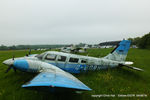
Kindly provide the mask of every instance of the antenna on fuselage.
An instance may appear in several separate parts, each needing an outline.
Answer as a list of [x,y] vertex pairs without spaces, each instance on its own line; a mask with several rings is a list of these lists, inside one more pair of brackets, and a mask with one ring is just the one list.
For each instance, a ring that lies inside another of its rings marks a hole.
[[88,53],[86,56],[88,56],[90,54]]
[[25,55],[28,57],[31,53],[31,49],[29,49],[29,52]]

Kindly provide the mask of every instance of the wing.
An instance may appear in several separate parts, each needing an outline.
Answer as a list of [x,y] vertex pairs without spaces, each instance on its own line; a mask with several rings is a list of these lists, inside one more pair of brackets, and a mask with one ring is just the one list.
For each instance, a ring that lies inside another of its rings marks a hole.
[[57,68],[55,68],[55,66],[49,64],[49,66],[53,66],[50,69],[48,68],[44,70],[43,69],[41,73],[40,73],[34,78],[29,82],[26,84],[21,86],[24,88],[34,89],[41,90],[41,89],[45,91],[45,90],[48,91],[53,91],[57,90],[55,91],[64,90],[82,90],[80,91],[92,90],[84,84],[79,80],[69,73]]

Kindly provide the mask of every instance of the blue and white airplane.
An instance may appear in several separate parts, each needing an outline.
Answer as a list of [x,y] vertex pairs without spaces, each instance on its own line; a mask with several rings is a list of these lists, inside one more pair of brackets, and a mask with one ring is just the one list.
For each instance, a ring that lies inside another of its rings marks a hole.
[[126,40],[122,40],[119,44],[113,51],[106,56],[101,58],[91,57],[78,55],[60,52],[52,51],[48,51],[41,54],[36,54],[18,58],[14,58],[10,59],[4,61],[3,64],[9,66],[6,72],[7,72],[11,69],[14,69],[15,72],[17,69],[21,71],[27,72],[38,73],[38,75],[30,81],[23,85],[21,86],[24,88],[34,89],[41,90],[50,91],[69,90],[74,90],[81,91],[92,90],[71,74],[69,73],[78,73],[87,72],[88,70],[92,70],[92,71],[105,69],[118,67],[125,66],[125,67],[140,71],[144,71],[142,69],[130,66],[128,66],[134,63],[132,62],[127,62],[125,61],[128,51],[130,47],[130,41]]

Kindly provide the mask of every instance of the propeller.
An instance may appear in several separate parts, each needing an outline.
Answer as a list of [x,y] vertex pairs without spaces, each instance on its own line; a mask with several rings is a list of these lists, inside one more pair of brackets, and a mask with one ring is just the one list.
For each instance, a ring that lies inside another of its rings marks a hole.
[[[5,72],[6,73],[7,73],[11,70],[9,69],[13,69],[16,73],[16,68],[12,65],[11,64]],[[15,56],[13,55],[12,61],[13,60],[14,61]]]
[[6,71],[4,72],[7,73],[11,70],[9,69],[11,69],[15,70],[13,71],[16,72],[16,68],[12,65],[11,66],[10,65]]
[[14,66],[9,66],[5,73],[9,73],[7,72]]

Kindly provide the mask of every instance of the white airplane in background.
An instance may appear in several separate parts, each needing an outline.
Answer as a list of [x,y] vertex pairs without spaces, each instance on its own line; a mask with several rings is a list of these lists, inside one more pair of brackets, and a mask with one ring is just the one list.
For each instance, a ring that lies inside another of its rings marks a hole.
[[82,53],[87,52],[85,51],[89,48],[88,47],[86,44],[84,47],[77,47],[74,45],[73,45],[69,47],[65,47],[61,48],[60,52],[61,50],[61,52],[70,53]]
[[92,70],[92,71],[118,67],[125,66],[125,67],[140,71],[144,71],[142,69],[130,66],[128,66],[134,63],[132,62],[127,62],[125,61],[128,51],[130,47],[130,41],[126,40],[122,40],[119,44],[113,51],[106,56],[101,58],[91,57],[78,55],[65,53],[61,52],[51,51],[45,52],[41,54],[30,55],[25,57],[15,58],[9,59],[4,61],[3,64],[7,65],[9,67],[6,72],[8,72],[11,68],[15,70],[17,69],[22,71],[35,73],[39,73],[37,76],[30,81],[23,85],[21,87],[25,88],[48,91],[55,91],[74,90],[82,91],[91,90],[89,87],[84,84],[79,80],[69,73],[78,73],[87,72],[88,70]]

